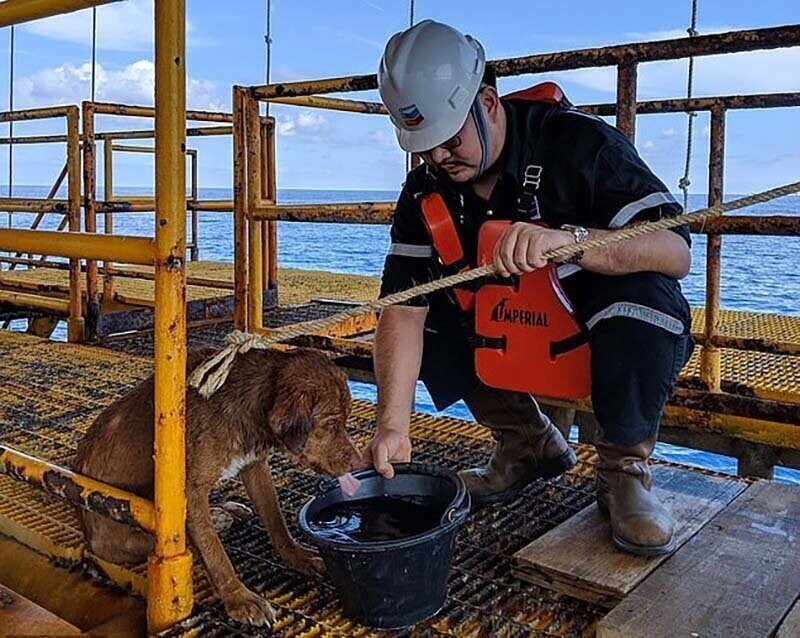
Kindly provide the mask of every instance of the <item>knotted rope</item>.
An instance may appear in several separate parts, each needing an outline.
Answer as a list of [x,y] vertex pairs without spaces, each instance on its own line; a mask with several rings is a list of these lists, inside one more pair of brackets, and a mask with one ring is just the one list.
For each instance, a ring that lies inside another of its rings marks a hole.
[[[497,275],[498,271],[493,264],[489,264],[423,284],[401,291],[330,316],[277,329],[267,336],[236,331],[229,334],[226,339],[228,345],[216,355],[197,367],[190,377],[190,383],[206,399],[224,384],[235,357],[252,349],[267,349],[275,345],[334,326],[347,320],[379,311],[419,296],[485,277]],[[572,244],[549,251],[542,256],[548,259],[566,258],[582,251],[603,247],[624,240],[631,239],[692,222],[701,222],[728,212],[800,192],[800,181],[687,214],[639,224],[613,231],[603,237],[589,240],[580,244]]]

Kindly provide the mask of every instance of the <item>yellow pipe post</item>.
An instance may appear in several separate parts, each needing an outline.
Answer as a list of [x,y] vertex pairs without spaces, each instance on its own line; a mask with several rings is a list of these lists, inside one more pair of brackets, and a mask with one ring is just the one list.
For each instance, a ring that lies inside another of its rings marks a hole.
[[[85,100],[82,104],[83,156],[83,169],[84,223],[86,233],[96,233],[96,159],[95,154],[96,150],[94,120],[94,103]],[[98,266],[97,261],[86,256],[86,268],[87,314],[91,317],[99,316]],[[94,327],[90,324],[89,332],[94,332]],[[90,333],[89,338],[95,336]]]
[[[111,140],[107,140],[103,142],[104,152],[104,199],[109,202],[113,196],[113,153],[114,147]],[[104,261],[102,267],[104,271],[103,276],[103,299],[109,301],[113,299],[113,277],[110,272],[114,265],[111,261]],[[108,210],[104,210],[104,234],[108,235],[113,234],[113,214]]]
[[234,325],[237,330],[247,329],[248,289],[248,275],[247,208],[248,199],[247,192],[246,158],[246,133],[244,89],[235,85],[232,90],[233,114],[233,198],[234,270]]
[[129,524],[133,521],[146,531],[152,532],[154,528],[154,515],[152,503],[146,499],[126,491],[43,460],[36,458],[21,451],[0,444],[0,474],[5,473],[24,481],[39,486],[49,493],[53,493],[79,506],[87,508],[90,496],[99,496],[103,499],[115,499],[125,503],[125,507],[118,507],[115,515],[109,516],[114,520],[118,520]]
[[186,542],[185,448],[186,336],[185,292],[185,106],[185,0],[155,0],[155,66],[156,193],[155,326],[155,427],[154,470],[155,544],[148,566],[148,591],[147,612],[149,633],[156,633],[189,616],[193,603],[191,572],[192,560]]
[[[267,161],[269,165],[268,180],[269,178],[268,195],[273,201],[277,201],[277,167],[275,138],[276,132],[275,119],[271,117],[267,131],[269,140],[267,147]],[[266,274],[268,282],[268,288],[277,288],[278,264],[277,223],[276,219],[268,222],[269,230],[269,248],[270,252],[269,261],[269,268]]]
[[6,0],[0,4],[0,27],[3,27],[85,9],[111,3],[119,0]]
[[[77,106],[72,106],[67,114],[67,167],[69,212],[68,217],[69,231],[79,233],[81,229],[80,218],[81,203],[80,198],[80,175],[79,112]],[[72,258],[69,262],[69,317],[67,323],[68,341],[73,342],[80,342],[84,340],[85,328],[82,307],[81,267],[79,258]]]
[[[247,202],[248,214],[261,200],[262,188],[260,128],[260,119],[258,107],[258,101],[248,94],[244,94],[247,148]],[[247,325],[250,332],[263,326],[263,276],[262,243],[262,222],[248,219],[248,242],[249,248],[248,259],[249,277],[248,312]]]
[[[270,191],[269,160],[269,134],[270,118],[260,118],[260,140],[259,138],[261,158],[260,164],[261,176],[261,199],[270,199],[275,202],[275,196]],[[270,260],[272,248],[270,242],[270,234],[272,222],[268,221],[261,224],[262,276],[262,286],[265,291],[269,289],[269,284]]]
[[[187,149],[186,153],[190,157],[191,165],[191,201],[195,204],[198,200],[199,195],[198,180],[198,151],[195,149]],[[198,232],[198,213],[197,209],[193,207],[190,214],[191,222],[191,230],[190,257],[191,261],[197,261],[199,257]]]
[[145,237],[123,236],[106,237],[90,233],[11,229],[0,229],[0,251],[10,251],[59,256],[78,259],[82,258],[95,260],[99,259],[115,260],[130,264],[153,265],[153,239]]

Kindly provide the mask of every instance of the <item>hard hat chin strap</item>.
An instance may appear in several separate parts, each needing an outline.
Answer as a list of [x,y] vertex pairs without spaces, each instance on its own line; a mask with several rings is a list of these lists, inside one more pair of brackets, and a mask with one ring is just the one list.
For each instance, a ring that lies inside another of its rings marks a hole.
[[481,160],[478,172],[478,176],[483,175],[489,166],[489,138],[487,125],[480,102],[480,91],[472,104],[470,111],[476,126],[477,133],[481,148]]

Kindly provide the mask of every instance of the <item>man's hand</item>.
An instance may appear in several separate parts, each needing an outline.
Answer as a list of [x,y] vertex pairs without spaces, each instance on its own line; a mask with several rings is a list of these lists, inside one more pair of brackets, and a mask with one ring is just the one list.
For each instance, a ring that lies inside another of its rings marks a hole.
[[495,246],[493,261],[499,272],[502,276],[519,275],[544,267],[548,262],[542,256],[549,251],[564,246],[573,244],[575,240],[571,232],[563,230],[546,228],[538,225],[525,222],[518,222],[510,225],[503,234]]
[[412,448],[408,434],[395,429],[379,427],[374,437],[362,454],[363,461],[366,467],[373,465],[376,471],[385,477],[390,479],[394,477],[393,462],[410,462]]

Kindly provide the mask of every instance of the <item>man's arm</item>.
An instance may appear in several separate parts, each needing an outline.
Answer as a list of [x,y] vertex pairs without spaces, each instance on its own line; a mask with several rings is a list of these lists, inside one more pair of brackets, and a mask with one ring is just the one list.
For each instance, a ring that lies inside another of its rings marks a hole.
[[[685,277],[689,271],[691,259],[689,248],[681,236],[669,230],[661,230],[650,234],[585,251],[580,263],[582,269],[608,275],[617,275],[646,271],[658,272],[677,279]],[[548,262],[541,256],[551,250],[574,243],[572,232],[556,229],[550,229],[520,221],[510,226],[497,243],[494,255],[494,262],[503,276],[517,275],[543,267]],[[602,238],[613,231],[589,228],[589,239]]]
[[394,306],[382,311],[377,327],[374,346],[374,365],[378,389],[377,428],[375,436],[364,453],[364,462],[373,465],[377,471],[390,479],[395,475],[391,462],[410,462],[411,446],[409,436],[410,416],[413,409],[416,384],[420,370],[423,348],[423,334],[427,307],[404,306]]

